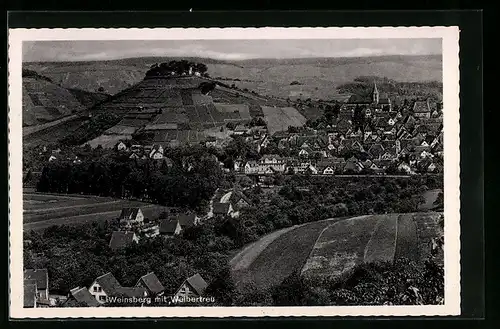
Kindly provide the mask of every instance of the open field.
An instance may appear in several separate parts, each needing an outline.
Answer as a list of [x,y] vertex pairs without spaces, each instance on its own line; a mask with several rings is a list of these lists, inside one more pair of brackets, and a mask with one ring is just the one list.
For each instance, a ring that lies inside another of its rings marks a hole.
[[23,193],[23,204],[24,212],[23,216],[24,228],[26,231],[32,229],[37,230],[44,229],[53,225],[60,225],[64,224],[75,225],[96,220],[110,220],[118,217],[122,208],[129,207],[140,207],[146,217],[153,218],[158,216],[166,208],[162,206],[150,204],[144,202],[100,197],[90,196],[31,193]]
[[280,107],[274,107],[262,106],[262,110],[264,114],[264,119],[267,124],[269,132],[271,135],[279,131],[283,131],[287,130],[289,126],[300,127],[304,125],[307,119],[294,108],[290,107],[278,108]]
[[350,218],[339,218],[309,223],[294,227],[284,232],[280,231],[275,232],[246,247],[239,253],[234,256],[230,263],[233,277],[239,290],[244,289],[248,285],[260,288],[268,288],[279,283],[294,271],[300,271],[305,276],[334,277],[344,274],[356,265],[368,262],[391,261],[396,257],[405,257],[418,262],[426,259],[430,254],[431,239],[442,234],[438,222],[441,213],[425,213],[374,215],[369,215]]

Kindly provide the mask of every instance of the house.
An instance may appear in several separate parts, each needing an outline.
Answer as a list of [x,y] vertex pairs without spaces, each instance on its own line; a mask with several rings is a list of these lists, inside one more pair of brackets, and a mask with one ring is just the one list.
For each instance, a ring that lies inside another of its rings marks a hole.
[[142,287],[146,289],[148,296],[158,296],[163,294],[165,289],[165,288],[159,280],[155,273],[151,272],[141,277],[136,284],[136,287]]
[[147,297],[147,289],[140,287],[123,287],[118,281],[112,274],[109,272],[95,279],[91,285],[88,290],[91,295],[100,303],[104,303],[108,302],[110,297],[123,297],[136,298]]
[[197,273],[184,281],[179,288],[175,294],[173,298],[179,298],[182,300],[186,298],[194,298],[203,296],[205,291],[208,286],[207,282]]
[[302,149],[300,150],[298,155],[302,157],[306,157],[309,156],[309,151],[306,149]]
[[178,221],[180,226],[182,230],[198,225],[200,222],[200,218],[193,212],[189,212],[191,213],[182,213],[171,217],[170,220],[177,221]]
[[344,168],[344,172],[350,172],[359,173],[363,168],[362,164],[361,164],[357,158],[353,157],[352,157],[347,160],[345,165]]
[[431,113],[430,104],[429,106],[429,101],[428,99],[425,101],[416,101],[414,104],[413,111],[413,115],[418,118],[430,118]]
[[322,174],[327,175],[333,175],[335,172],[335,168],[331,166],[327,166],[327,167],[323,169]]
[[234,132],[235,135],[243,135],[248,133],[249,129],[242,125],[239,125],[235,127]]
[[23,292],[24,298],[23,297],[24,308],[36,308],[37,306],[37,294],[38,296],[36,281],[34,280],[24,280]]
[[244,167],[244,173],[247,174],[255,174],[259,172],[260,166],[257,162],[257,161],[252,160],[247,162]]
[[252,201],[242,192],[237,190],[234,190],[231,195],[230,199],[229,200],[231,205],[233,205],[236,210],[251,206],[252,205]]
[[143,224],[144,220],[144,216],[140,208],[134,207],[132,208],[123,208],[119,217],[120,224],[123,225],[130,226],[136,224]]
[[162,235],[166,235],[171,236],[180,234],[182,230],[182,228],[178,220],[163,219],[160,225],[159,229],[159,233]]
[[384,153],[384,148],[381,144],[377,143],[379,144],[374,144],[369,148],[368,153],[374,158],[380,158]]
[[259,160],[259,164],[264,168],[266,174],[270,167],[273,171],[280,172],[284,172],[285,170],[285,161],[280,156],[274,155],[265,155]]
[[128,247],[135,243],[138,243],[138,238],[134,232],[120,231],[113,231],[112,234],[109,244],[109,246],[112,250],[116,250]]
[[101,306],[101,303],[97,301],[95,297],[90,294],[89,290],[85,287],[78,287],[71,289],[67,299],[63,304],[64,307],[76,307],[80,306],[87,307],[97,307]]
[[48,269],[25,269],[24,272],[24,281],[28,280],[27,284],[36,284],[36,296],[37,300],[49,300],[49,284]]
[[126,144],[122,141],[121,140],[118,144],[117,142],[116,149],[119,151],[126,151],[128,148]]
[[115,296],[117,292],[122,286],[112,274],[109,272],[105,274],[98,277],[94,281],[90,286],[88,290],[91,295],[100,303],[105,303],[108,297]]
[[413,170],[411,169],[410,165],[405,162],[401,162],[398,166],[397,169],[399,172],[403,172],[407,174],[414,174]]
[[234,171],[239,172],[243,166],[243,159],[242,161],[241,157],[238,157],[233,163],[233,167]]
[[149,157],[155,160],[159,160],[163,159],[163,153],[164,151],[162,146],[160,145],[155,145],[149,153]]
[[213,205],[213,212],[214,216],[220,215],[225,216],[237,217],[236,216],[234,210],[231,204],[230,203],[226,203],[214,202]]

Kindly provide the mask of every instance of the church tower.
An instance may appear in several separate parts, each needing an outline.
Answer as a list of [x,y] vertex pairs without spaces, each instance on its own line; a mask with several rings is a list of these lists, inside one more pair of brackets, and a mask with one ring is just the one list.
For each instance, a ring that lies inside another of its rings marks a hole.
[[374,82],[374,87],[372,95],[372,102],[377,105],[378,105],[379,101],[379,93],[377,87],[376,82]]

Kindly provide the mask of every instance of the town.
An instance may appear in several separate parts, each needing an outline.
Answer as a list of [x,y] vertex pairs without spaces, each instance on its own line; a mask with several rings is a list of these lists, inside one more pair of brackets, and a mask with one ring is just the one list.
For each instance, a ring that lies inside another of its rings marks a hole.
[[[444,163],[443,146],[443,102],[429,97],[399,97],[398,101],[379,91],[378,78],[369,78],[369,93],[351,95],[346,101],[296,100],[267,97],[232,86],[216,85],[203,64],[185,62],[152,65],[143,82],[155,83],[166,74],[180,85],[203,81],[197,88],[179,94],[183,101],[202,99],[215,128],[206,129],[207,122],[187,123],[160,121],[173,113],[143,104],[127,108],[124,118],[115,118],[116,104],[123,93],[96,107],[106,111],[84,114],[89,123],[84,129],[97,131],[80,140],[78,131],[53,143],[38,143],[24,149],[25,224],[24,241],[24,307],[174,306],[185,301],[203,301],[196,305],[257,305],[262,302],[280,304],[291,280],[304,280],[296,271],[297,266],[307,273],[310,254],[270,279],[249,278],[254,267],[238,260],[253,243],[266,246],[262,241],[276,233],[285,234],[315,224],[319,228],[307,229],[309,251],[320,234],[329,227],[325,221],[382,215],[376,219],[394,231],[404,226],[425,242],[423,247],[413,238],[411,248],[395,250],[413,260],[442,263],[442,179]],[[217,92],[235,93],[266,99],[262,115],[245,116],[236,110],[215,116],[216,108],[207,97],[217,98]],[[411,287],[398,303],[441,303],[440,289],[436,288],[423,297]],[[439,278],[426,279],[435,264],[418,272],[418,284],[440,286]],[[349,299],[335,295],[348,288],[338,286],[327,299],[329,303],[344,305]],[[319,113],[315,118],[293,121],[294,114],[301,115],[312,108]],[[30,230],[25,227],[55,220],[63,223]],[[292,106],[284,123],[272,116]],[[391,272],[403,265],[392,253]],[[93,218],[75,225],[78,216]],[[203,125],[204,134],[188,125]],[[366,227],[367,232],[380,229],[378,225]],[[263,257],[267,250],[263,249],[255,257]],[[185,143],[178,143],[182,131]],[[359,228],[371,224],[359,221]],[[358,294],[358,302],[368,297]],[[203,113],[195,107],[200,120]]]

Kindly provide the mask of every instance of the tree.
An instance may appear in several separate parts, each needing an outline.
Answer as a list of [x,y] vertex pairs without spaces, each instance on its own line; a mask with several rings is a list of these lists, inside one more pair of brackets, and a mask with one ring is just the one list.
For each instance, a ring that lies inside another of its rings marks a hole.
[[216,277],[208,286],[205,293],[208,296],[214,297],[217,305],[222,306],[232,306],[237,297],[237,293],[236,288],[231,276],[230,270],[228,266],[224,266],[222,270],[218,273]]

